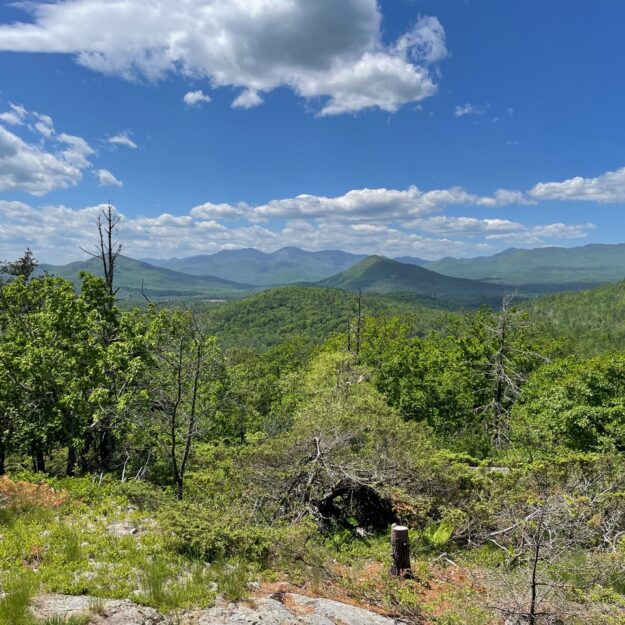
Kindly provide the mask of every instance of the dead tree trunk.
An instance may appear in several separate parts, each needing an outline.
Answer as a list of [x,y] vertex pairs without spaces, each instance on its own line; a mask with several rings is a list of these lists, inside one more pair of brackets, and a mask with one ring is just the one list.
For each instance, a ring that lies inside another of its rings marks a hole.
[[358,357],[360,354],[361,342],[362,320],[362,291],[358,291],[358,307],[357,318],[356,341],[356,356]]
[[408,579],[412,578],[412,574],[410,561],[409,538],[408,528],[404,526],[394,525],[391,532],[391,549],[392,563],[390,573],[392,577],[399,577],[404,579]]

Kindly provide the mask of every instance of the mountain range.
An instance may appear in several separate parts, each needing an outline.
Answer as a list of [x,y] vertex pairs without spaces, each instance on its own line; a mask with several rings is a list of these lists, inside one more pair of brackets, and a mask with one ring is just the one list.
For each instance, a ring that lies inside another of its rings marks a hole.
[[309,252],[293,247],[286,247],[269,254],[252,248],[234,250],[223,250],[211,255],[203,255],[165,260],[144,259],[154,265],[193,275],[204,276],[217,276],[223,279],[260,286],[267,286],[318,281],[345,270],[363,260],[367,256],[335,250]]
[[[578,290],[590,288],[605,283],[625,279],[625,244],[591,244],[574,248],[548,247],[529,249],[511,248],[497,254],[472,258],[445,258],[434,261],[408,256],[394,257],[397,262],[423,267],[444,275],[519,287],[535,293],[566,290]],[[368,256],[334,250],[311,252],[288,246],[269,254],[255,249],[227,250],[213,254],[166,260],[145,259],[151,264],[194,275],[214,276],[230,281],[259,286],[321,281],[352,267]]]
[[625,278],[625,244],[592,244],[574,248],[551,247],[528,249],[520,249],[512,248],[491,256],[471,258],[445,258],[424,264],[428,269],[451,276],[519,286],[536,291],[554,291],[587,289],[605,283],[618,281]]
[[[236,283],[212,276],[196,276],[178,272],[162,267],[156,267],[146,262],[120,256],[116,262],[115,283],[123,295],[143,293],[148,296],[159,297],[192,297],[203,296],[207,298],[231,299],[244,296],[255,288],[248,285]],[[100,258],[92,258],[86,261],[78,261],[62,266],[41,264],[38,268],[38,273],[47,273],[71,280],[74,284],[80,285],[80,272],[87,272],[96,275],[103,275]]]
[[[144,293],[155,296],[234,299],[275,286],[294,284],[339,288],[350,291],[372,292],[436,299],[458,305],[475,305],[494,301],[504,292],[515,290],[524,295],[585,289],[625,278],[625,244],[612,245],[595,244],[574,248],[541,248],[526,250],[512,248],[492,256],[462,259],[452,258],[430,261],[406,256],[393,259],[377,256],[368,256],[335,250],[314,252],[288,247],[269,254],[255,249],[226,250],[213,254],[166,260],[137,260],[121,256],[118,261],[116,281],[123,293]],[[38,270],[69,278],[77,284],[81,270],[101,274],[99,259],[91,259],[62,266],[42,265]]]

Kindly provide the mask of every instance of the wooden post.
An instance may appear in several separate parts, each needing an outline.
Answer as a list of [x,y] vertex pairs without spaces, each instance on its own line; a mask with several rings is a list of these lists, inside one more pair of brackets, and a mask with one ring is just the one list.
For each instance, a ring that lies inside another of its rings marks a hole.
[[409,535],[408,528],[404,526],[393,525],[391,533],[391,547],[392,563],[390,573],[391,577],[399,577],[405,579],[412,579],[412,574],[410,561],[409,540]]

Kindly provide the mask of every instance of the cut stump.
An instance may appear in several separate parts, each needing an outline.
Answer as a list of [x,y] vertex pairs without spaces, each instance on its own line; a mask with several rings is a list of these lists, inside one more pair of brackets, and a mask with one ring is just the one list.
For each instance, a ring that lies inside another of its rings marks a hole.
[[391,577],[399,577],[405,579],[411,579],[413,575],[411,570],[409,542],[409,533],[408,528],[404,526],[394,525],[391,532],[391,549],[392,563],[390,573]]

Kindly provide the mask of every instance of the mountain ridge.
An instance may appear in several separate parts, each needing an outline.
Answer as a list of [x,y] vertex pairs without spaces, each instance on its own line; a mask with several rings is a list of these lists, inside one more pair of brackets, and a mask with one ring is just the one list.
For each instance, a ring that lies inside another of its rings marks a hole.
[[318,282],[317,286],[336,288],[352,291],[383,293],[416,293],[459,305],[476,306],[489,303],[496,303],[506,291],[505,285],[496,285],[484,282],[446,276],[416,265],[406,264],[381,256],[369,256],[358,264],[334,276]]
[[[140,292],[154,296],[172,296],[176,297],[211,296],[229,298],[241,297],[255,289],[250,285],[238,283],[211,276],[195,276],[152,265],[144,261],[134,259],[121,255],[116,262],[116,270],[115,281],[121,292],[127,294]],[[79,274],[84,271],[99,276],[103,275],[100,258],[92,258],[84,261],[77,261],[64,265],[41,264],[37,270],[38,274],[48,273],[68,279],[78,286],[80,282]]]

